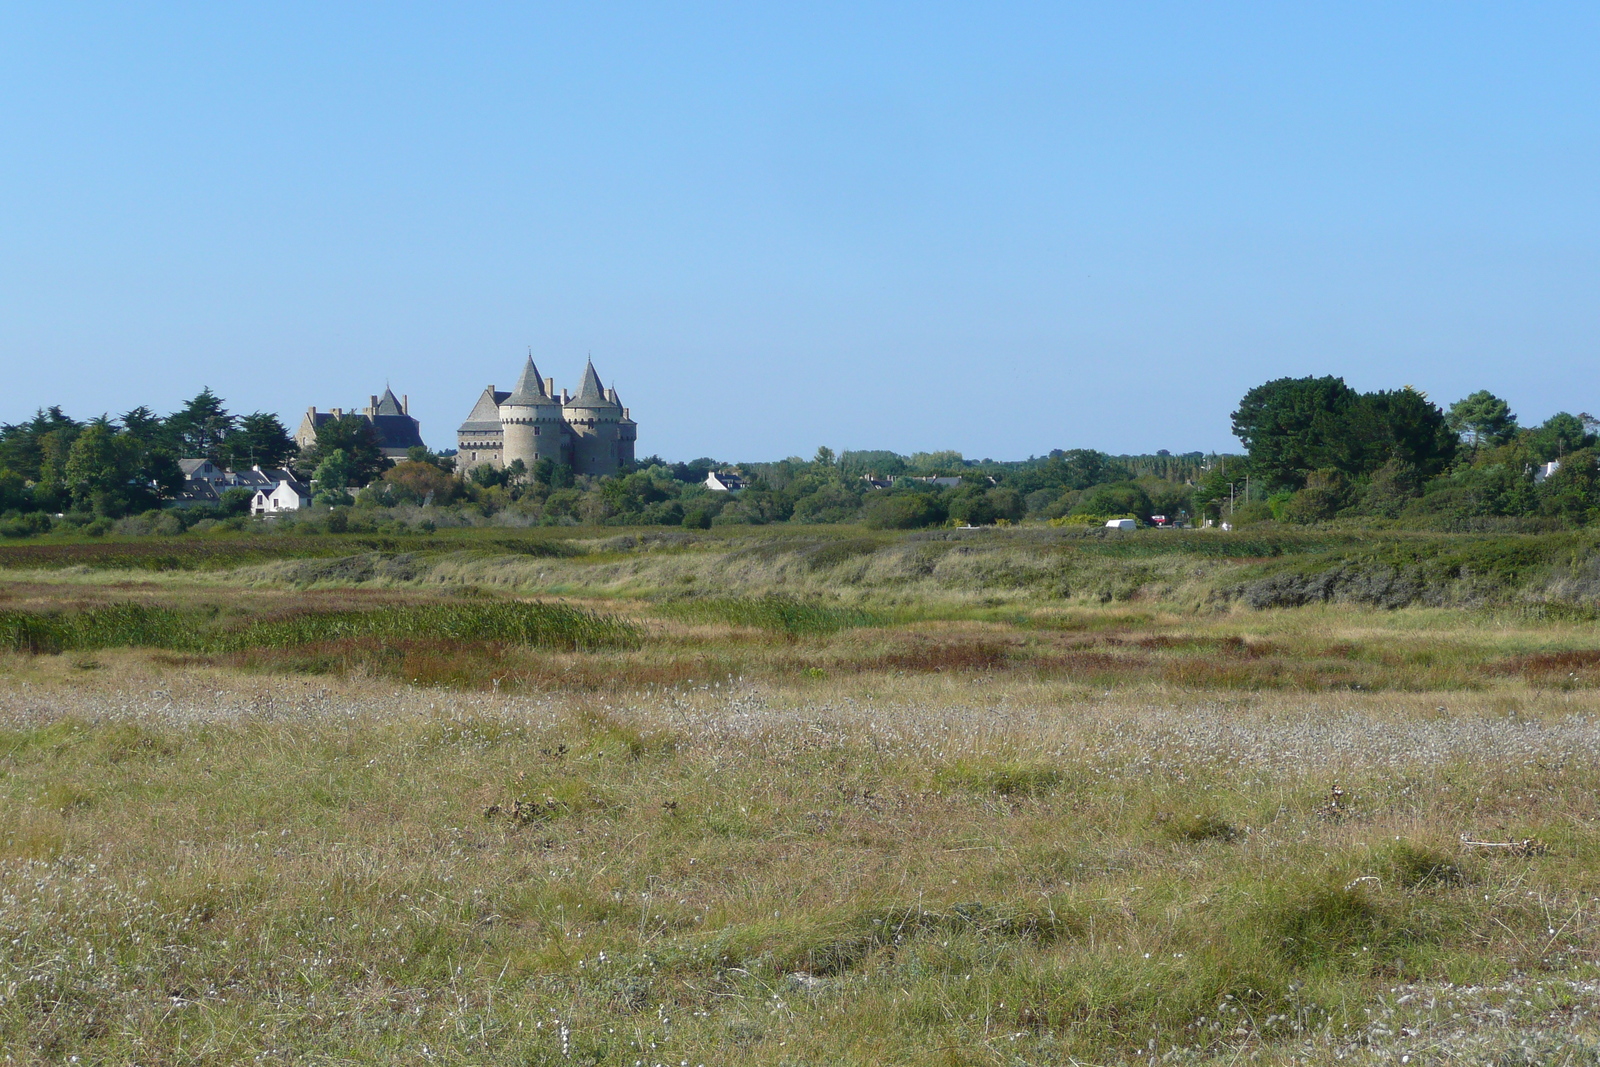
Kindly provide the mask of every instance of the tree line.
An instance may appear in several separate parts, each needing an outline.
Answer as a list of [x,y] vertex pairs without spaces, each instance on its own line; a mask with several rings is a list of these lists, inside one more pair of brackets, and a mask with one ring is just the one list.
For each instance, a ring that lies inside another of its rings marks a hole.
[[[225,490],[218,505],[159,511],[185,488],[179,458],[206,458],[226,468],[288,469],[311,486],[319,509],[350,509],[358,522],[380,509],[429,506],[444,522],[447,512],[469,522],[507,513],[514,522],[683,525],[861,522],[883,528],[910,528],[948,523],[988,524],[1026,519],[1185,513],[1203,463],[1200,454],[1120,457],[1082,448],[1016,462],[967,459],[955,452],[819,451],[812,458],[732,465],[706,458],[672,463],[652,455],[615,477],[581,477],[560,463],[456,471],[454,457],[417,449],[397,463],[386,458],[371,422],[353,414],[323,422],[313,445],[302,452],[276,415],[264,412],[236,415],[208,387],[166,417],[142,406],[120,415],[77,421],[54,405],[26,422],[0,426],[0,534],[23,536],[62,525],[104,532],[120,522],[126,530],[174,533],[210,520],[243,521],[252,492]],[[708,472],[735,466],[746,486],[738,493],[715,493],[704,485]]]
[[[1595,445],[1600,424],[1590,415],[1559,412],[1535,426],[1522,426],[1507,401],[1483,389],[1442,408],[1414,388],[1362,393],[1335,376],[1276,379],[1248,391],[1232,416],[1233,431],[1245,447],[1245,463],[1210,471],[1195,494],[1198,504],[1215,512],[1231,498],[1240,521],[1324,522],[1337,519],[1406,521],[1436,528],[1480,524],[1486,520],[1537,519],[1582,524],[1600,517]],[[1236,508],[1239,482],[1249,478],[1257,489],[1242,509]]]
[[[183,458],[209,459],[221,468],[279,470],[325,486],[329,503],[347,502],[347,488],[367,485],[394,465],[382,454],[382,444],[370,422],[355,414],[329,420],[320,427],[314,445],[303,452],[275,413],[258,411],[236,415],[207,387],[165,417],[142,405],[115,417],[105,414],[82,422],[67,415],[59,405],[39,410],[26,422],[0,425],[0,510],[4,532],[15,533],[47,528],[52,514],[78,521],[113,520],[159,508],[183,492],[186,479],[178,461]],[[198,509],[189,520],[248,512],[251,491],[239,489],[224,491],[221,506]]]
[[[417,449],[398,463],[386,459],[371,422],[354,414],[326,421],[303,454],[275,414],[233,415],[208,388],[164,418],[144,407],[80,422],[51,407],[20,424],[0,426],[0,534],[23,535],[49,528],[53,520],[105,530],[120,519],[131,530],[154,528],[150,518],[184,486],[178,457],[203,457],[228,467],[289,468],[313,486],[320,509],[348,510],[355,522],[374,521],[383,509],[429,506],[440,521],[507,521],[705,527],[717,524],[858,523],[883,529],[1038,520],[1097,523],[1109,518],[1294,522],[1379,521],[1450,527],[1505,520],[1576,524],[1600,519],[1600,470],[1596,454],[1596,419],[1562,412],[1534,426],[1522,426],[1505,400],[1481,390],[1442,409],[1413,387],[1363,393],[1334,376],[1276,379],[1248,391],[1231,417],[1243,453],[1114,456],[1092,449],[1059,450],[1018,462],[966,458],[957,452],[817,451],[813,457],[731,465],[707,458],[675,463],[650,455],[614,477],[586,477],[556,462],[456,470],[454,457]],[[218,506],[164,514],[160,528],[167,532],[248,512],[248,491],[234,491]],[[708,472],[733,467],[745,482],[741,492],[715,492],[704,485]]]
[[66,415],[59,405],[40,410],[28,422],[0,425],[0,513],[80,513],[109,519],[155,507],[183,490],[184,477],[177,461],[183,457],[206,457],[225,465],[281,466],[297,453],[296,445],[275,414],[258,411],[237,417],[227,412],[221,399],[207,387],[176,411],[164,417],[141,405],[115,418],[105,415],[81,422]]

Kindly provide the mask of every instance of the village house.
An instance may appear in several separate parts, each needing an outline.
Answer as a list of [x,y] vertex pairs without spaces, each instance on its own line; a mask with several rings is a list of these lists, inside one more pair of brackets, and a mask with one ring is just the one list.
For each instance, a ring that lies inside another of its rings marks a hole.
[[309,508],[312,502],[309,488],[292,477],[284,477],[270,488],[264,485],[257,488],[251,502],[251,515],[271,515],[286,511],[294,511]]
[[707,476],[703,484],[708,489],[719,492],[734,492],[742,490],[745,486],[742,478],[738,473],[729,471],[711,471]]
[[[175,507],[216,506],[221,504],[223,494],[229,490],[240,489],[255,491],[256,496],[273,493],[286,482],[303,489],[290,470],[278,468],[263,469],[257,464],[244,471],[235,471],[221,466],[207,458],[185,458],[178,461],[185,478],[184,486],[169,505]],[[261,510],[253,500],[252,513]],[[280,501],[288,501],[289,495],[280,495]],[[266,510],[284,510],[282,506]],[[305,493],[308,504],[302,506],[309,506],[309,494]]]

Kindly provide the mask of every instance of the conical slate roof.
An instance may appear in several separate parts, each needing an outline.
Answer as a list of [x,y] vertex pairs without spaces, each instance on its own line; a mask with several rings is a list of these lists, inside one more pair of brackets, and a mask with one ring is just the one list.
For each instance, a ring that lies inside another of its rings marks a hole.
[[568,406],[596,409],[609,409],[620,407],[609,399],[591,360],[587,364],[577,396],[570,401]]
[[399,401],[387,385],[384,392],[380,399],[375,412],[378,415],[401,415],[405,414]]
[[545,391],[541,376],[530,355],[523,371],[510,395],[502,402],[503,406],[523,406],[527,407],[540,406],[551,402]]

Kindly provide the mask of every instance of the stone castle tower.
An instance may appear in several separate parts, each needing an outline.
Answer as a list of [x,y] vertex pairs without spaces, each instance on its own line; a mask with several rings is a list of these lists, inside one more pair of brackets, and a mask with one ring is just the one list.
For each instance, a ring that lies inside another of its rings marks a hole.
[[609,475],[634,462],[637,426],[619,400],[615,388],[604,389],[591,361],[586,366],[577,396],[555,392],[553,379],[541,378],[531,356],[511,392],[497,391],[493,385],[487,387],[458,431],[458,468],[465,472],[483,464],[502,469],[520,459],[528,469],[543,458],[571,467],[575,474]]

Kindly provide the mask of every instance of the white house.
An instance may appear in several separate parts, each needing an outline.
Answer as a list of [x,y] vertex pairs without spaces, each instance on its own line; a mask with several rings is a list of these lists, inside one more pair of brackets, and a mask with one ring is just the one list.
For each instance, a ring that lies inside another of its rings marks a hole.
[[1534,474],[1534,479],[1535,483],[1542,483],[1559,469],[1561,464],[1559,460],[1554,460],[1543,464],[1536,468]]
[[730,472],[714,472],[709,472],[703,486],[713,491],[726,492],[738,491],[744,489],[744,484],[740,475]]
[[251,511],[253,515],[272,514],[283,511],[291,511],[309,508],[311,504],[311,497],[308,489],[300,483],[288,478],[280,480],[270,491],[265,487],[258,488],[252,500]]

